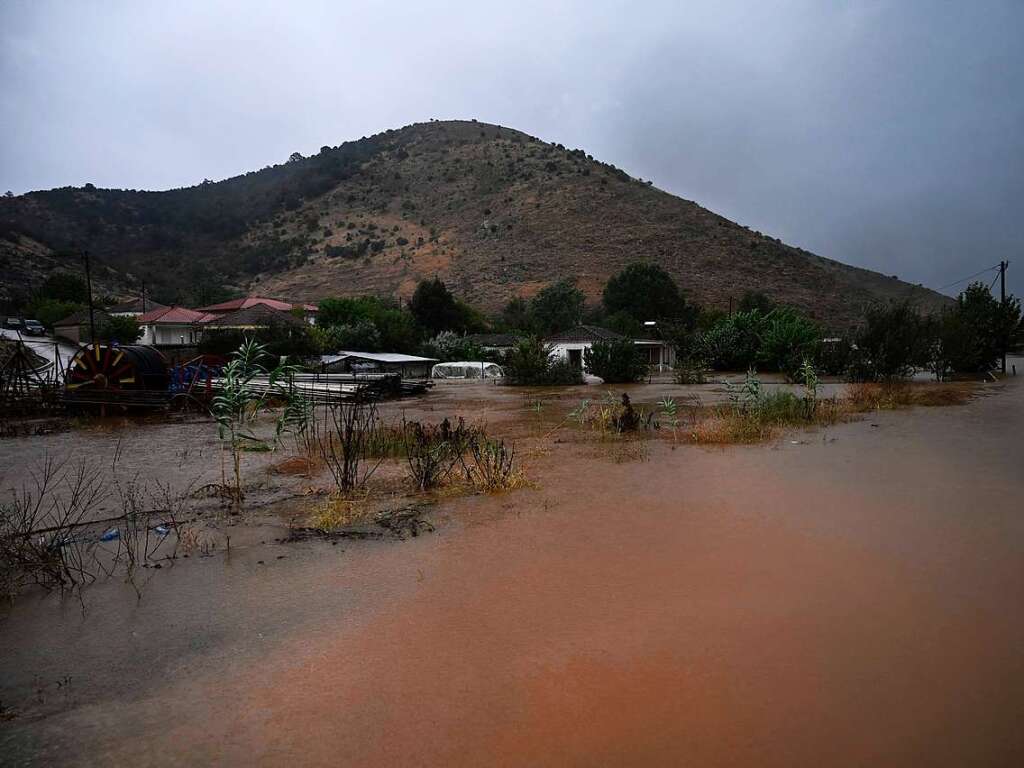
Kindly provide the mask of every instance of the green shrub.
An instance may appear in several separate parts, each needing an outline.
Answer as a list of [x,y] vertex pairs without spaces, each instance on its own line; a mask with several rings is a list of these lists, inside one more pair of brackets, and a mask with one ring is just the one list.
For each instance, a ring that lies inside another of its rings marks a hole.
[[436,358],[444,362],[455,361],[473,361],[490,359],[490,355],[486,354],[480,346],[470,341],[465,337],[451,331],[443,331],[422,346],[421,352],[424,356]]
[[126,316],[109,316],[99,324],[96,329],[98,340],[116,341],[121,344],[130,345],[138,341],[142,334],[142,330],[134,317]]
[[512,385],[525,386],[582,384],[582,372],[567,361],[551,359],[549,348],[536,337],[528,337],[519,341],[516,346],[509,350],[504,359],[505,382]]
[[45,326],[50,327],[61,320],[86,306],[80,303],[51,299],[40,299],[29,304],[25,311],[26,317],[37,320]]
[[980,283],[972,283],[959,297],[955,307],[945,312],[934,323],[936,336],[931,359],[931,368],[940,380],[953,372],[968,373],[984,373],[996,368],[1002,353],[1004,344],[1008,345],[1020,325],[1021,316],[1020,301],[1011,296],[1003,303],[995,299],[988,288]]
[[816,355],[822,334],[817,324],[790,307],[782,307],[772,310],[765,318],[761,325],[758,355],[758,364],[764,369],[784,372],[792,378],[806,359],[813,359]]
[[760,350],[760,337],[765,321],[760,311],[755,309],[748,312],[740,312],[720,319],[702,335],[701,350],[710,367],[716,370],[747,370],[756,364]]
[[632,339],[624,338],[605,342],[596,342],[583,353],[585,367],[591,374],[599,377],[606,383],[630,383],[638,381],[647,375],[648,367]]
[[918,369],[928,364],[933,355],[934,326],[907,301],[873,307],[868,311],[865,323],[856,336],[856,352],[853,356],[849,372],[850,379],[854,381],[889,381],[909,377]]

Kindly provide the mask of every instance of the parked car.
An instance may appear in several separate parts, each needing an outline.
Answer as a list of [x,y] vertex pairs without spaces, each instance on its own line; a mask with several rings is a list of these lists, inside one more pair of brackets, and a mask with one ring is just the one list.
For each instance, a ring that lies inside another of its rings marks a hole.
[[39,321],[32,319],[28,319],[24,321],[24,331],[27,335],[36,336],[41,336],[45,335],[45,328]]
[[6,329],[22,331],[24,327],[22,320],[20,318],[12,317],[7,317],[4,326]]

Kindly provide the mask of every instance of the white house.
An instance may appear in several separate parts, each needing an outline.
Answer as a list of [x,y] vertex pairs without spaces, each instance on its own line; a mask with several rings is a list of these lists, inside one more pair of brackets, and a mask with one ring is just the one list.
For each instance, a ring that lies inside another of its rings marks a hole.
[[[581,325],[568,331],[548,337],[544,342],[550,347],[550,356],[567,361],[575,367],[583,369],[584,365],[583,352],[597,342],[609,342],[624,339],[621,334],[597,326]],[[633,343],[642,350],[645,360],[652,370],[662,371],[670,369],[674,363],[674,349],[666,342],[654,339],[637,339]]]
[[159,346],[191,346],[198,342],[201,332],[196,324],[209,317],[205,313],[178,306],[158,308],[135,318],[143,332],[139,344]]

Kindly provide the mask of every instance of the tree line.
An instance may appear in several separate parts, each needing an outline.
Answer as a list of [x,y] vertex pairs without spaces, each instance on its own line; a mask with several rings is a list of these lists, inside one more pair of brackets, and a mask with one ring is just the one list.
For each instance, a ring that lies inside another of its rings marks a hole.
[[[868,307],[858,328],[852,333],[838,334],[790,305],[778,304],[763,293],[747,292],[733,313],[694,305],[665,270],[655,264],[638,261],[607,280],[599,305],[587,307],[585,294],[570,280],[558,280],[529,299],[514,298],[495,316],[489,317],[454,295],[439,277],[421,281],[408,302],[372,296],[321,299],[316,325],[299,331],[282,323],[257,334],[271,353],[310,357],[341,350],[406,352],[446,360],[493,360],[504,363],[512,380],[524,383],[553,384],[578,382],[580,373],[551,360],[542,339],[585,323],[617,331],[623,339],[594,344],[584,357],[587,370],[611,382],[640,380],[647,369],[631,339],[653,336],[673,347],[676,357],[676,378],[683,383],[701,380],[704,371],[778,371],[793,377],[807,362],[820,372],[862,381],[904,378],[924,369],[943,379],[958,374],[979,374],[994,370],[1004,349],[1022,343],[1021,302],[1015,296],[1000,302],[982,283],[971,284],[946,311],[928,314],[906,301]],[[87,304],[85,283],[76,275],[58,272],[51,274],[27,304],[27,312],[49,326]],[[512,333],[520,342],[505,356],[483,350],[471,335],[486,332]],[[138,327],[131,318],[112,318],[96,333],[128,343],[138,338]],[[212,332],[204,335],[200,351],[224,354],[237,340]]]

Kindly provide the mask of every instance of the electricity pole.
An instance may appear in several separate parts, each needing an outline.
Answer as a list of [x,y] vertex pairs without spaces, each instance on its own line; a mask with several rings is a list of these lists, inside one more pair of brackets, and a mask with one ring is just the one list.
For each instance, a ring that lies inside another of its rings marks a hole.
[[[1000,265],[1000,308],[1005,311],[1006,302],[1005,279],[1006,270],[1008,266],[1008,261],[1001,260]],[[1005,377],[1006,371],[1006,363],[1008,340],[1007,333],[1007,329],[1004,329],[1002,335],[1002,359],[1001,372]]]
[[90,341],[95,344],[96,338],[94,316],[94,307],[91,283],[90,263],[88,251],[83,251],[83,255],[87,285],[90,331]]

